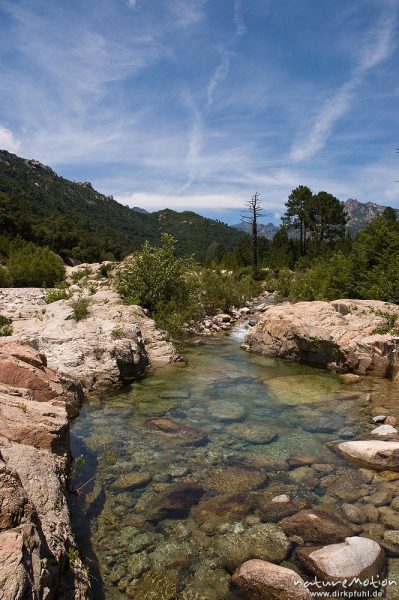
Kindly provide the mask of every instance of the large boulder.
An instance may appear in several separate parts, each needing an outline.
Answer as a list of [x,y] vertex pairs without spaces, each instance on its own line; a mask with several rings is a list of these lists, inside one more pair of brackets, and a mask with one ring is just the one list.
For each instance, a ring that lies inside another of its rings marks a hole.
[[384,314],[388,313],[399,316],[399,306],[375,300],[338,300],[333,302],[316,301],[312,302],[286,303],[270,307],[262,315],[245,340],[244,347],[249,350],[260,352],[266,356],[288,358],[342,372],[350,372],[362,375],[370,375],[382,377],[390,377],[396,374],[392,358],[395,342],[392,333],[380,334],[375,332],[386,324],[387,320]]
[[336,447],[337,451],[346,458],[355,463],[376,470],[384,470],[399,471],[399,442],[393,441],[369,440],[358,440],[339,443]]
[[251,600],[310,600],[311,596],[309,590],[305,587],[305,583],[301,577],[293,570],[261,560],[254,559],[246,562],[239,567],[232,576],[232,582],[245,596]]
[[[357,578],[362,582],[369,580],[373,577],[377,581],[385,574],[386,564],[385,554],[379,544],[373,540],[363,537],[348,537],[343,543],[330,545],[315,550],[309,549],[304,549],[298,553],[298,558],[305,568],[325,583],[349,581]],[[354,581],[354,587],[358,584]]]

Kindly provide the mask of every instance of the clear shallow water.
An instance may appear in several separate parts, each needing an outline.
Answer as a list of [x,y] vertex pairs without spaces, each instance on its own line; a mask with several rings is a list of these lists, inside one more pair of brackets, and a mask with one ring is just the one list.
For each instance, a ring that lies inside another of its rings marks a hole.
[[72,447],[74,456],[83,455],[86,461],[74,484],[78,487],[94,476],[74,501],[73,516],[81,551],[90,562],[95,598],[153,600],[178,598],[184,600],[232,600],[239,597],[229,588],[230,574],[241,562],[252,557],[268,559],[297,569],[292,550],[270,515],[270,499],[284,493],[304,505],[318,506],[341,516],[343,503],[359,501],[361,488],[362,503],[368,503],[368,496],[390,484],[359,481],[356,470],[327,448],[326,443],[339,439],[353,439],[371,430],[371,416],[381,410],[395,415],[396,389],[392,383],[367,381],[355,386],[343,386],[333,374],[293,363],[269,359],[242,351],[239,346],[243,330],[235,330],[231,336],[208,340],[204,346],[187,346],[182,351],[188,365],[168,367],[126,388],[105,392],[86,403],[72,427]]

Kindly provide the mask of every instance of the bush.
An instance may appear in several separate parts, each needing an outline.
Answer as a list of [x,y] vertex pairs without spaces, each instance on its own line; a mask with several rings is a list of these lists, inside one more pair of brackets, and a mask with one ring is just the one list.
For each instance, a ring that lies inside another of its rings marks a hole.
[[136,254],[133,259],[121,269],[114,281],[115,287],[127,303],[140,305],[149,310],[156,322],[157,326],[174,334],[178,333],[183,322],[199,317],[205,312],[215,312],[218,308],[228,312],[233,306],[241,306],[247,300],[260,292],[262,284],[253,280],[250,274],[245,270],[237,273],[229,272],[224,273],[213,269],[200,269],[191,258],[182,258],[175,256],[175,239],[167,234],[163,234],[161,247],[153,247],[147,241],[142,251]]
[[65,268],[62,259],[56,255],[47,248],[41,248],[32,243],[27,243],[19,241],[11,245],[10,252],[7,262],[7,266],[11,277],[12,285],[18,287],[52,287],[58,282],[63,281],[65,274]]
[[76,284],[85,277],[89,276],[92,272],[92,271],[89,267],[85,267],[73,273],[71,276],[72,281]]
[[11,336],[13,332],[11,322],[8,318],[2,315],[0,315],[0,337],[9,336]]
[[0,288],[3,287],[10,287],[11,283],[11,278],[8,269],[4,268],[5,267],[0,266]]
[[251,275],[246,272],[231,273],[233,272],[223,273],[219,271],[206,269],[202,271],[201,286],[203,290],[203,306],[207,312],[212,312],[220,309],[226,312],[232,308],[241,306],[249,299],[259,294],[261,290],[261,286],[260,282],[254,280]]
[[147,309],[153,314],[162,306],[166,306],[171,302],[175,303],[177,307],[182,308],[188,305],[195,304],[198,299],[198,285],[193,258],[180,258],[175,255],[175,248],[176,242],[173,237],[168,234],[163,234],[160,248],[152,246],[146,241],[142,251],[134,255],[134,260],[122,268],[115,279],[115,287],[125,301],[130,304],[138,304]]
[[89,299],[82,296],[80,296],[71,301],[71,305],[73,309],[73,318],[77,321],[83,320],[88,317],[89,313],[89,303],[90,305]]
[[48,290],[44,298],[45,302],[49,304],[57,301],[67,299],[70,297],[70,293],[68,291],[65,287],[59,287],[52,289]]

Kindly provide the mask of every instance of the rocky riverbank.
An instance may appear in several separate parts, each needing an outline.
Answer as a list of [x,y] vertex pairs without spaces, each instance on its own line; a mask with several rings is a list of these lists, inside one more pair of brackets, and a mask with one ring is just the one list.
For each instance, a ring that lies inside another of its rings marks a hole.
[[286,303],[267,307],[256,325],[246,338],[243,347],[248,350],[258,352],[270,357],[294,359],[318,367],[324,367],[340,373],[353,373],[361,376],[368,375],[380,377],[395,378],[399,370],[399,363],[396,352],[399,347],[396,322],[399,318],[399,306],[384,302],[365,300],[344,300],[329,302],[301,302],[294,304]]
[[64,381],[47,366],[45,357],[31,347],[11,342],[1,342],[0,347],[0,586],[2,600],[18,600],[28,598],[42,599],[83,600],[89,597],[89,586],[88,575],[79,558],[71,528],[67,499],[67,478],[70,462],[69,442],[68,409],[75,411],[80,399],[80,391],[78,387]]
[[[12,335],[0,339],[0,597],[4,600],[24,600],[28,597],[43,600],[85,600],[91,596],[88,575],[79,557],[71,527],[68,503],[68,476],[71,466],[69,446],[69,418],[77,415],[84,394],[96,388],[134,379],[144,375],[151,367],[164,365],[180,360],[176,349],[139,306],[125,306],[99,271],[100,264],[68,270],[71,284],[63,299],[47,304],[45,289],[0,289],[0,314],[9,320]],[[84,276],[73,279],[77,270],[83,271]],[[83,307],[84,315],[77,313]]]

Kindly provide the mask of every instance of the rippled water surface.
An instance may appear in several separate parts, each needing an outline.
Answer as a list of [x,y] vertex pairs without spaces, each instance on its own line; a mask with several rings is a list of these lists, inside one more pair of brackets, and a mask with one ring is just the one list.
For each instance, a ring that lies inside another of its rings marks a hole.
[[[358,471],[329,450],[325,443],[339,439],[352,439],[371,431],[371,415],[381,410],[396,414],[393,384],[368,380],[355,386],[344,386],[333,374],[292,363],[265,358],[239,349],[241,332],[237,330],[230,336],[209,340],[203,346],[187,346],[182,351],[188,365],[166,368],[131,386],[91,398],[72,427],[74,456],[83,455],[86,460],[74,484],[78,487],[94,476],[74,502],[74,520],[82,552],[90,562],[96,598],[154,600],[172,599],[215,600],[238,598],[229,585],[232,571],[247,558],[255,557],[267,559],[298,569],[293,557],[294,543],[288,541],[275,523],[272,498],[286,493],[301,506],[320,506],[341,516],[343,503],[370,503],[367,497],[393,483],[359,480]],[[359,532],[371,524],[366,522],[358,527]]]

